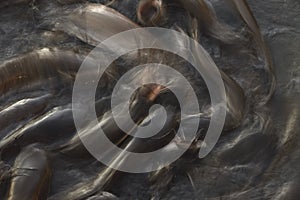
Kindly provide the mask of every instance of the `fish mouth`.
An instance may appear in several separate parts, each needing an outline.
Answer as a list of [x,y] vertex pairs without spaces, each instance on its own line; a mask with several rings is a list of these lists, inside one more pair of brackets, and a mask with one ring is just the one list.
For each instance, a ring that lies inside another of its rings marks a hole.
[[137,15],[138,19],[142,24],[147,25],[154,25],[158,24],[163,14],[163,9],[161,0],[145,0],[140,2],[137,8]]

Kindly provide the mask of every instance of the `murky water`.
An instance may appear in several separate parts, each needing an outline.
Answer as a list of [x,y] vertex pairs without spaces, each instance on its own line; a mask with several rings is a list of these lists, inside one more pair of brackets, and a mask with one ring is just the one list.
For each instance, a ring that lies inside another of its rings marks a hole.
[[[300,135],[299,118],[300,106],[299,102],[300,90],[300,2],[296,0],[278,0],[260,1],[248,0],[272,54],[276,70],[277,82],[275,94],[266,106],[257,106],[260,96],[266,93],[265,75],[261,66],[262,61],[255,57],[255,51],[251,45],[236,46],[222,45],[206,36],[200,37],[200,41],[208,51],[219,67],[241,85],[246,95],[246,113],[241,125],[232,131],[225,132],[211,154],[200,161],[194,153],[189,153],[172,165],[169,170],[161,171],[158,177],[153,182],[149,181],[150,174],[120,174],[111,180],[106,190],[122,199],[149,199],[153,196],[163,199],[273,199],[283,200],[299,198],[300,178],[299,170],[300,162]],[[40,73],[40,77],[36,77],[37,71],[33,71],[34,77],[16,77],[1,71],[0,77],[8,83],[14,83],[14,88],[0,87],[0,91],[5,94],[0,96],[0,138],[1,160],[11,167],[21,149],[29,144],[39,142],[39,148],[52,150],[67,142],[75,134],[71,110],[71,97],[73,76],[86,54],[92,47],[77,39],[61,32],[52,32],[52,24],[63,11],[75,9],[78,5],[59,6],[55,1],[38,0],[33,4],[21,4],[0,8],[0,62],[45,47],[61,49],[43,62],[31,63],[35,66],[43,65],[48,70],[52,62],[59,66],[65,60],[72,60],[74,68],[62,67],[63,71],[47,70],[45,74]],[[71,188],[78,183],[89,183],[91,178],[102,172],[104,166],[79,151],[73,156],[50,152],[49,157],[52,175],[48,197]],[[223,1],[211,0],[220,19],[233,27],[243,35],[248,35],[245,26]],[[136,20],[135,9],[136,1],[123,0],[111,5],[132,20]],[[99,113],[107,110],[105,97],[108,96],[114,81],[109,79],[103,81],[102,92],[97,98],[105,103],[99,103]],[[187,28],[179,10],[176,14],[171,12],[169,20],[164,26],[168,26],[177,20],[178,27]],[[10,177],[1,183],[0,199],[4,199],[10,184]],[[25,136],[15,139],[5,140],[6,136],[13,133]],[[32,79],[37,79],[35,83],[22,87],[22,83],[28,83]],[[113,76],[118,77],[124,72],[121,70]],[[12,72],[18,74],[18,68]],[[7,77],[15,77],[8,80]]]

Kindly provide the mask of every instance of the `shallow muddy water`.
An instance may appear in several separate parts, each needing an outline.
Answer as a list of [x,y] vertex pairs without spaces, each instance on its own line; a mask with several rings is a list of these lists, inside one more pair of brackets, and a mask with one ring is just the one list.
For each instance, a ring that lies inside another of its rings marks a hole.
[[[270,101],[265,106],[258,106],[260,99],[268,90],[266,76],[262,66],[263,61],[256,58],[255,44],[248,42],[237,45],[221,44],[207,36],[200,37],[200,42],[223,71],[241,86],[246,96],[245,114],[241,123],[237,128],[224,132],[212,152],[202,160],[192,151],[187,153],[167,169],[160,171],[157,177],[153,173],[143,174],[133,174],[110,171],[105,174],[106,167],[92,158],[85,150],[76,147],[61,150],[76,134],[72,113],[71,97],[74,77],[85,56],[93,47],[81,38],[54,28],[54,24],[64,13],[77,8],[81,4],[71,4],[61,5],[54,1],[36,0],[35,3],[15,4],[3,7],[0,0],[0,62],[2,66],[9,60],[19,57],[16,63],[11,64],[11,71],[0,68],[0,93],[0,148],[1,152],[0,173],[4,174],[1,167],[2,162],[14,171],[15,160],[25,146],[35,143],[40,143],[35,147],[46,151],[49,166],[45,164],[46,170],[41,166],[32,166],[41,169],[39,176],[48,178],[48,170],[51,170],[50,190],[40,199],[63,199],[54,195],[64,191],[69,192],[78,188],[77,183],[83,189],[99,174],[104,173],[102,179],[105,183],[104,190],[122,199],[197,199],[245,199],[254,200],[258,199],[297,200],[300,196],[300,124],[300,5],[299,0],[273,0],[261,1],[247,0],[252,10],[271,53],[277,78],[276,90]],[[109,110],[110,94],[117,78],[123,74],[128,66],[127,57],[117,61],[115,70],[102,80],[98,87],[100,92],[96,96],[96,109],[100,116]],[[249,37],[246,26],[234,11],[222,0],[210,0],[220,20],[233,27],[241,35]],[[136,22],[136,0],[117,0],[109,6]],[[170,15],[166,23],[161,26],[174,28],[174,23],[185,31],[187,28],[181,8],[173,12],[171,7]],[[0,199],[6,199],[12,181],[18,181],[10,175],[2,180],[0,175]],[[202,103],[207,103],[208,92],[200,87],[198,91],[201,95]],[[32,51],[36,52],[25,58],[20,57]],[[101,0],[92,3],[106,3],[109,1]],[[204,82],[195,80],[196,87]],[[184,68],[182,72],[195,73]],[[34,63],[29,60],[35,58],[39,58]],[[75,197],[65,199],[88,199]],[[191,74],[192,79],[199,76]],[[33,74],[26,77],[22,74]],[[18,174],[25,172],[16,170]],[[95,191],[87,196],[95,195]],[[69,65],[65,66],[67,60]]]

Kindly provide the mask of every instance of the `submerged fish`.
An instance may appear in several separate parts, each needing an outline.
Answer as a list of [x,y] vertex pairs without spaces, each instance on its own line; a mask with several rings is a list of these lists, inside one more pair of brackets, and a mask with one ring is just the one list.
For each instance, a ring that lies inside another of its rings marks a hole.
[[[88,181],[89,182],[80,183],[71,188],[67,189],[67,190],[54,195],[49,198],[49,200],[71,199],[74,200],[82,200],[99,192],[108,189],[111,184],[115,179],[121,172],[109,167],[107,167],[99,173],[96,177]],[[135,165],[139,163],[129,163],[126,161],[126,157],[124,152],[128,151],[141,152],[149,150],[149,151],[153,150],[154,146],[158,148],[166,143],[170,137],[170,136],[174,136],[172,131],[170,131],[170,127],[171,129],[177,121],[173,119],[175,119],[174,110],[171,109],[168,115],[167,123],[163,130],[161,130],[159,134],[162,137],[158,139],[156,135],[151,139],[146,139],[144,140],[133,138],[123,144],[122,145],[125,151],[124,151],[119,154],[115,155],[109,154],[109,156],[113,156],[111,158],[112,165],[116,167],[125,166]],[[148,123],[148,120],[145,121]]]
[[[3,129],[10,125],[14,122],[18,123],[22,120],[27,118],[28,117],[32,117],[41,114],[43,110],[47,107],[47,102],[48,104],[50,96],[51,95],[47,94],[46,95],[39,97],[24,99],[21,100],[7,107],[2,110],[0,109],[0,128]],[[18,113],[23,113],[23,115],[19,115]],[[27,113],[28,110],[30,110],[30,113]]]
[[[52,145],[46,147],[56,156],[57,150],[62,153],[64,158],[69,157],[67,163],[74,166],[80,162],[90,161],[91,156],[78,135],[72,135],[76,132],[73,121],[72,110],[67,105],[72,100],[64,97],[71,94],[64,93],[63,87],[71,88],[78,70],[87,52],[83,55],[67,50],[53,50],[45,48],[7,61],[0,65],[0,103],[4,102],[0,109],[0,131],[4,130],[5,135],[0,142],[0,150],[17,146],[24,147],[32,143],[39,142]],[[209,123],[212,107],[206,98],[207,92],[197,87],[200,75],[194,76],[194,72],[185,63],[151,50],[144,53],[140,51],[115,64],[120,68],[115,68],[108,72],[103,84],[99,84],[100,101],[96,94],[96,109],[102,127],[106,135],[113,143],[126,151],[137,152],[147,152],[156,150],[168,144],[173,137],[180,120],[177,106],[172,107],[175,97],[171,95],[161,86],[150,87],[142,87],[131,100],[130,110],[133,120],[138,124],[149,124],[149,108],[156,103],[169,102],[172,106],[166,106],[168,117],[165,125],[158,135],[146,139],[136,138],[123,131],[117,126],[109,109],[111,98],[108,94],[114,85],[114,81],[122,73],[124,68],[149,61],[151,57],[156,57],[157,64],[168,59],[172,67],[183,70],[194,85],[200,101],[204,107],[196,117],[205,117],[204,121],[199,128],[206,129]],[[98,4],[79,4],[71,6],[63,13],[56,13],[55,24],[55,30],[61,31],[78,38],[85,43],[94,46],[113,35],[128,30],[141,27],[112,8]],[[29,146],[24,149],[15,161],[17,175],[13,178],[9,191],[9,199],[46,199],[47,193],[46,189],[50,178],[50,169],[46,152],[34,146]],[[199,34],[198,29],[217,39],[230,44],[239,37],[226,26],[219,22],[212,8],[206,0],[176,0],[175,4],[182,6],[182,10],[191,16],[186,16],[190,35],[198,41]],[[82,177],[78,184],[61,191],[61,186],[56,186],[49,200],[117,199],[113,195],[102,191],[108,190],[115,179],[121,172],[108,167],[87,181]],[[231,130],[241,125],[245,112],[246,98],[243,91],[237,82],[224,72],[220,70],[225,87],[227,101],[226,108],[227,113],[224,130]],[[147,26],[155,26],[165,21],[168,7],[164,7],[164,1],[156,0],[144,0],[132,4],[138,6],[132,10],[142,25]],[[127,163],[125,152],[111,156],[109,148],[106,152],[99,152],[111,157],[113,166],[138,165],[148,161],[142,159],[135,163]],[[94,145],[99,141],[94,140],[97,130],[92,126],[88,126],[84,129],[79,131],[80,136],[87,139]],[[165,169],[160,169],[157,176],[165,176],[160,186],[160,179],[153,176],[159,190],[171,182],[173,175],[161,173]],[[207,51],[195,53],[196,59],[205,60],[204,65],[209,69],[214,64]],[[29,97],[25,95],[16,100],[12,97],[21,95],[25,91],[33,91],[44,88],[46,92],[36,97]],[[245,12],[242,16],[253,32],[260,37],[252,18]],[[26,119],[27,121],[15,130],[5,131],[12,124]],[[67,4],[77,2],[77,0],[56,0],[63,4]],[[243,10],[242,3],[235,1],[239,10]],[[180,145],[176,144],[169,151],[176,150]],[[57,98],[55,106],[50,100]],[[132,0],[122,0],[123,4],[127,3]],[[90,70],[85,76],[96,71]],[[177,22],[169,26],[175,28]],[[157,115],[157,112],[153,112],[152,117]],[[188,97],[184,103],[189,104]],[[163,97],[169,98],[164,102]],[[123,6],[117,10],[124,10]],[[145,78],[151,74],[144,74]],[[79,161],[72,158],[83,159]],[[175,30],[181,30],[180,26]],[[17,112],[23,112],[17,116]],[[257,39],[262,43],[262,39]],[[133,131],[135,127],[131,127]]]
[[72,114],[72,110],[69,108],[54,108],[54,109],[42,116],[38,119],[32,120],[27,124],[23,127],[9,134],[0,141],[0,150],[5,150],[3,149],[10,148],[17,144],[18,146],[23,147],[32,143],[37,142],[45,144],[50,144],[58,139],[62,140],[71,136],[75,133],[75,128]]
[[235,6],[236,9],[239,13],[250,29],[253,33],[255,39],[262,51],[264,59],[266,63],[265,67],[267,72],[268,72],[269,78],[269,90],[267,96],[263,98],[261,103],[259,104],[264,104],[268,102],[272,96],[275,90],[276,84],[276,77],[274,69],[273,62],[269,49],[268,49],[261,32],[256,20],[246,0],[230,0]]
[[202,31],[206,32],[211,36],[223,42],[228,43],[232,43],[241,37],[239,36],[232,31],[229,27],[219,22],[213,9],[206,0],[177,0],[174,2],[178,2],[181,6],[182,5],[184,9],[188,11],[192,17],[196,18],[200,27],[201,27]]
[[[83,130],[79,130],[79,133],[76,135],[69,141],[65,144],[61,145],[59,149],[62,153],[74,157],[81,158],[90,157],[89,153],[83,144],[81,140],[87,140],[91,142],[91,144],[99,142],[93,138],[97,138],[98,131],[98,127],[92,127],[88,126]],[[160,90],[159,86],[153,88],[151,87],[145,86],[139,89],[135,97],[132,101],[130,109],[130,112],[133,113],[132,117],[134,122],[139,123],[148,115],[149,108],[153,105],[154,101],[158,95]],[[106,114],[104,114],[100,122],[100,125],[107,136],[115,145],[119,145],[129,136],[120,129],[116,123],[112,114],[109,110]],[[133,126],[129,128],[134,128]]]

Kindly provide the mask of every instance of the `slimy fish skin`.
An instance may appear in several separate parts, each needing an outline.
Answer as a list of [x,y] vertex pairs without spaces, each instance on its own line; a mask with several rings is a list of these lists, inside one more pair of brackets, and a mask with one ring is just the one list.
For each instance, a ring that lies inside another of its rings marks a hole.
[[50,165],[47,155],[47,153],[43,150],[35,147],[35,145],[30,145],[23,149],[16,159],[13,168],[15,169],[14,172],[13,177],[11,181],[10,188],[8,193],[7,200],[41,200],[46,198],[48,194],[50,180],[51,176],[51,172]]

